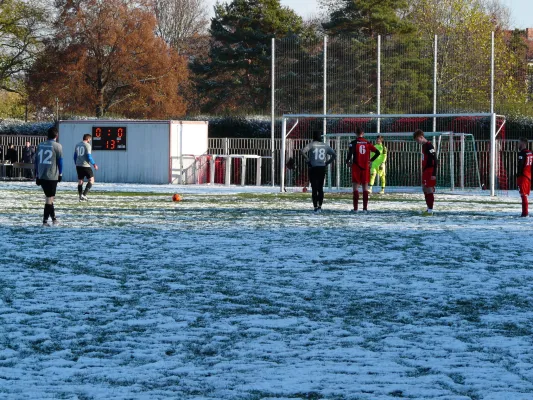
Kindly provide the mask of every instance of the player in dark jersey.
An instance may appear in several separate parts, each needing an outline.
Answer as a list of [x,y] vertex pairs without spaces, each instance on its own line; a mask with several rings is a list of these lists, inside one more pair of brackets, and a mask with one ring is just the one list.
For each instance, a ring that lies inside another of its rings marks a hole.
[[518,166],[516,176],[518,189],[521,197],[522,205],[522,217],[528,217],[528,196],[530,195],[533,159],[533,152],[528,149],[528,138],[520,137],[518,146],[519,150],[518,157]]
[[323,189],[326,167],[336,159],[336,155],[335,151],[321,140],[321,134],[319,131],[315,131],[313,135],[313,141],[306,146],[301,151],[309,167],[309,179],[311,183],[312,191],[312,199],[315,212],[321,212],[324,195]]
[[49,226],[48,221],[50,216],[54,225],[58,223],[55,213],[54,202],[58,182],[62,180],[63,161],[62,146],[56,140],[58,133],[56,127],[49,128],[47,135],[48,140],[39,145],[36,153],[35,162],[35,168],[36,184],[40,185],[45,194],[46,198],[44,209],[43,222],[43,226]]
[[413,137],[416,142],[422,145],[422,186],[427,206],[427,210],[423,215],[433,215],[434,195],[436,183],[437,167],[438,164],[435,150],[432,143],[425,138],[423,131],[419,129],[414,132]]
[[[372,144],[365,139],[364,138],[364,132],[359,126],[356,130],[357,139],[356,139],[350,143],[346,160],[346,164],[351,165],[352,184],[353,192],[353,211],[358,211],[359,191],[360,184],[363,188],[363,211],[367,211],[369,196],[369,187],[371,163],[380,156],[380,151]],[[375,153],[374,154],[371,159],[371,153]]]

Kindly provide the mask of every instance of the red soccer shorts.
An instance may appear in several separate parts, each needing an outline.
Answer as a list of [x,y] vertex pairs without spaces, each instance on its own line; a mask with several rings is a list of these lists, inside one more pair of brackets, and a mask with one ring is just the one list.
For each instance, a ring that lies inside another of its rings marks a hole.
[[351,173],[352,171],[352,183],[356,183],[361,185],[368,184],[370,181],[370,170],[369,168],[365,169],[360,168],[358,165],[354,164],[353,163]]
[[434,180],[431,179],[432,175],[433,177],[434,169],[432,168],[428,168],[423,171],[422,182],[423,186],[428,187],[435,187],[436,185],[436,179]]
[[520,194],[523,195],[530,196],[531,182],[527,177],[521,176],[517,178],[517,183],[518,189]]

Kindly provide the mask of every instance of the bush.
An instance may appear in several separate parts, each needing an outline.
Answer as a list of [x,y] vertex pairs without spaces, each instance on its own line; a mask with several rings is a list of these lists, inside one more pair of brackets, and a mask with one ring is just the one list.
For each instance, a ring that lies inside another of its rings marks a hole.
[[270,117],[261,116],[241,117],[221,117],[200,116],[193,118],[190,120],[204,121],[208,121],[209,125],[209,138],[221,138],[225,137],[240,138],[267,138],[271,137],[271,122]]
[[[187,118],[183,120],[208,121],[209,125],[209,138],[221,138],[225,137],[236,138],[271,138],[271,122],[270,117],[262,116],[238,117],[221,117],[199,116],[192,118]],[[0,135],[29,135],[46,136],[47,131],[55,122],[25,122],[18,120],[2,120],[0,124]],[[517,139],[522,136],[530,137],[530,133],[533,129],[533,117],[516,114],[507,117],[504,133],[499,136],[508,139]],[[474,121],[463,121],[457,125],[444,127],[456,131],[472,132],[479,138],[489,139],[489,131],[488,119],[481,119]],[[327,128],[329,132],[347,132],[354,131],[356,122],[354,126],[347,120],[330,120]],[[293,132],[290,137],[311,138],[311,122],[302,120]],[[376,132],[375,120],[362,127],[369,132]],[[393,127],[401,130],[410,131],[413,127],[408,124],[409,121],[404,121],[408,125]],[[277,137],[279,137],[281,129],[281,121],[278,117],[275,128]],[[428,118],[425,126],[421,126],[423,130],[430,131],[432,120]],[[386,131],[390,121],[382,120],[382,131]],[[87,119],[73,116],[72,120]],[[319,129],[323,125],[320,120]]]
[[22,136],[26,135],[37,136],[46,136],[47,131],[50,127],[54,125],[54,122],[26,122],[18,120],[7,119],[0,121],[0,135],[13,135]]

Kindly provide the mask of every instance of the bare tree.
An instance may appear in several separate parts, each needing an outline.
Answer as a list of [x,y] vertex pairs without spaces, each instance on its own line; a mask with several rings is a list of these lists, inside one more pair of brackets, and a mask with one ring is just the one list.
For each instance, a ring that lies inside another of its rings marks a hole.
[[509,7],[503,4],[501,0],[482,0],[481,4],[489,15],[491,15],[494,21],[496,21],[498,26],[503,29],[510,29],[511,23],[511,12]]
[[188,39],[197,36],[201,36],[206,33],[208,21],[208,12],[205,0],[154,0],[154,10],[157,21],[157,33],[171,46],[181,53],[187,48]]

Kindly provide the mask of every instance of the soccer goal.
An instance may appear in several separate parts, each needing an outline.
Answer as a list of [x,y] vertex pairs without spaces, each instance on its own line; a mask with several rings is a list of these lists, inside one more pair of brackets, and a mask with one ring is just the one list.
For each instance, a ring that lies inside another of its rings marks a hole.
[[[464,114],[400,114],[334,115],[288,114],[283,116],[282,122],[281,165],[285,165],[287,140],[310,138],[309,131],[319,129],[323,132],[324,141],[336,150],[338,162],[328,168],[326,185],[340,189],[351,187],[350,169],[344,164],[350,141],[355,139],[355,130],[359,125],[365,132],[365,137],[373,143],[379,134],[384,137],[384,143],[387,148],[387,185],[410,189],[414,189],[421,186],[421,146],[413,140],[413,132],[417,129],[422,129],[427,139],[431,141],[436,149],[439,160],[437,179],[437,187],[443,190],[477,190],[489,188],[491,196],[495,195],[496,138],[498,133],[497,127],[503,125],[505,119],[489,113]],[[281,168],[281,190],[285,191],[285,168]],[[481,151],[478,141],[483,145]]]
[[[452,191],[456,189],[466,190],[471,189],[479,190],[484,188],[481,178],[480,165],[474,135],[470,134],[449,132],[427,132],[424,136],[432,142],[436,150],[440,165],[437,176],[437,183],[439,188],[446,188]],[[379,133],[370,132],[365,134],[365,138],[375,143],[378,136],[382,136],[384,144],[387,150],[387,171],[389,182],[395,186],[410,187],[419,186],[421,177],[420,146],[414,141],[412,132]],[[340,161],[347,155],[350,142],[357,137],[352,133],[342,133],[328,134],[325,141],[338,152]],[[342,188],[347,188],[351,186],[351,177],[349,168],[341,162],[329,175],[327,185],[331,187]]]

